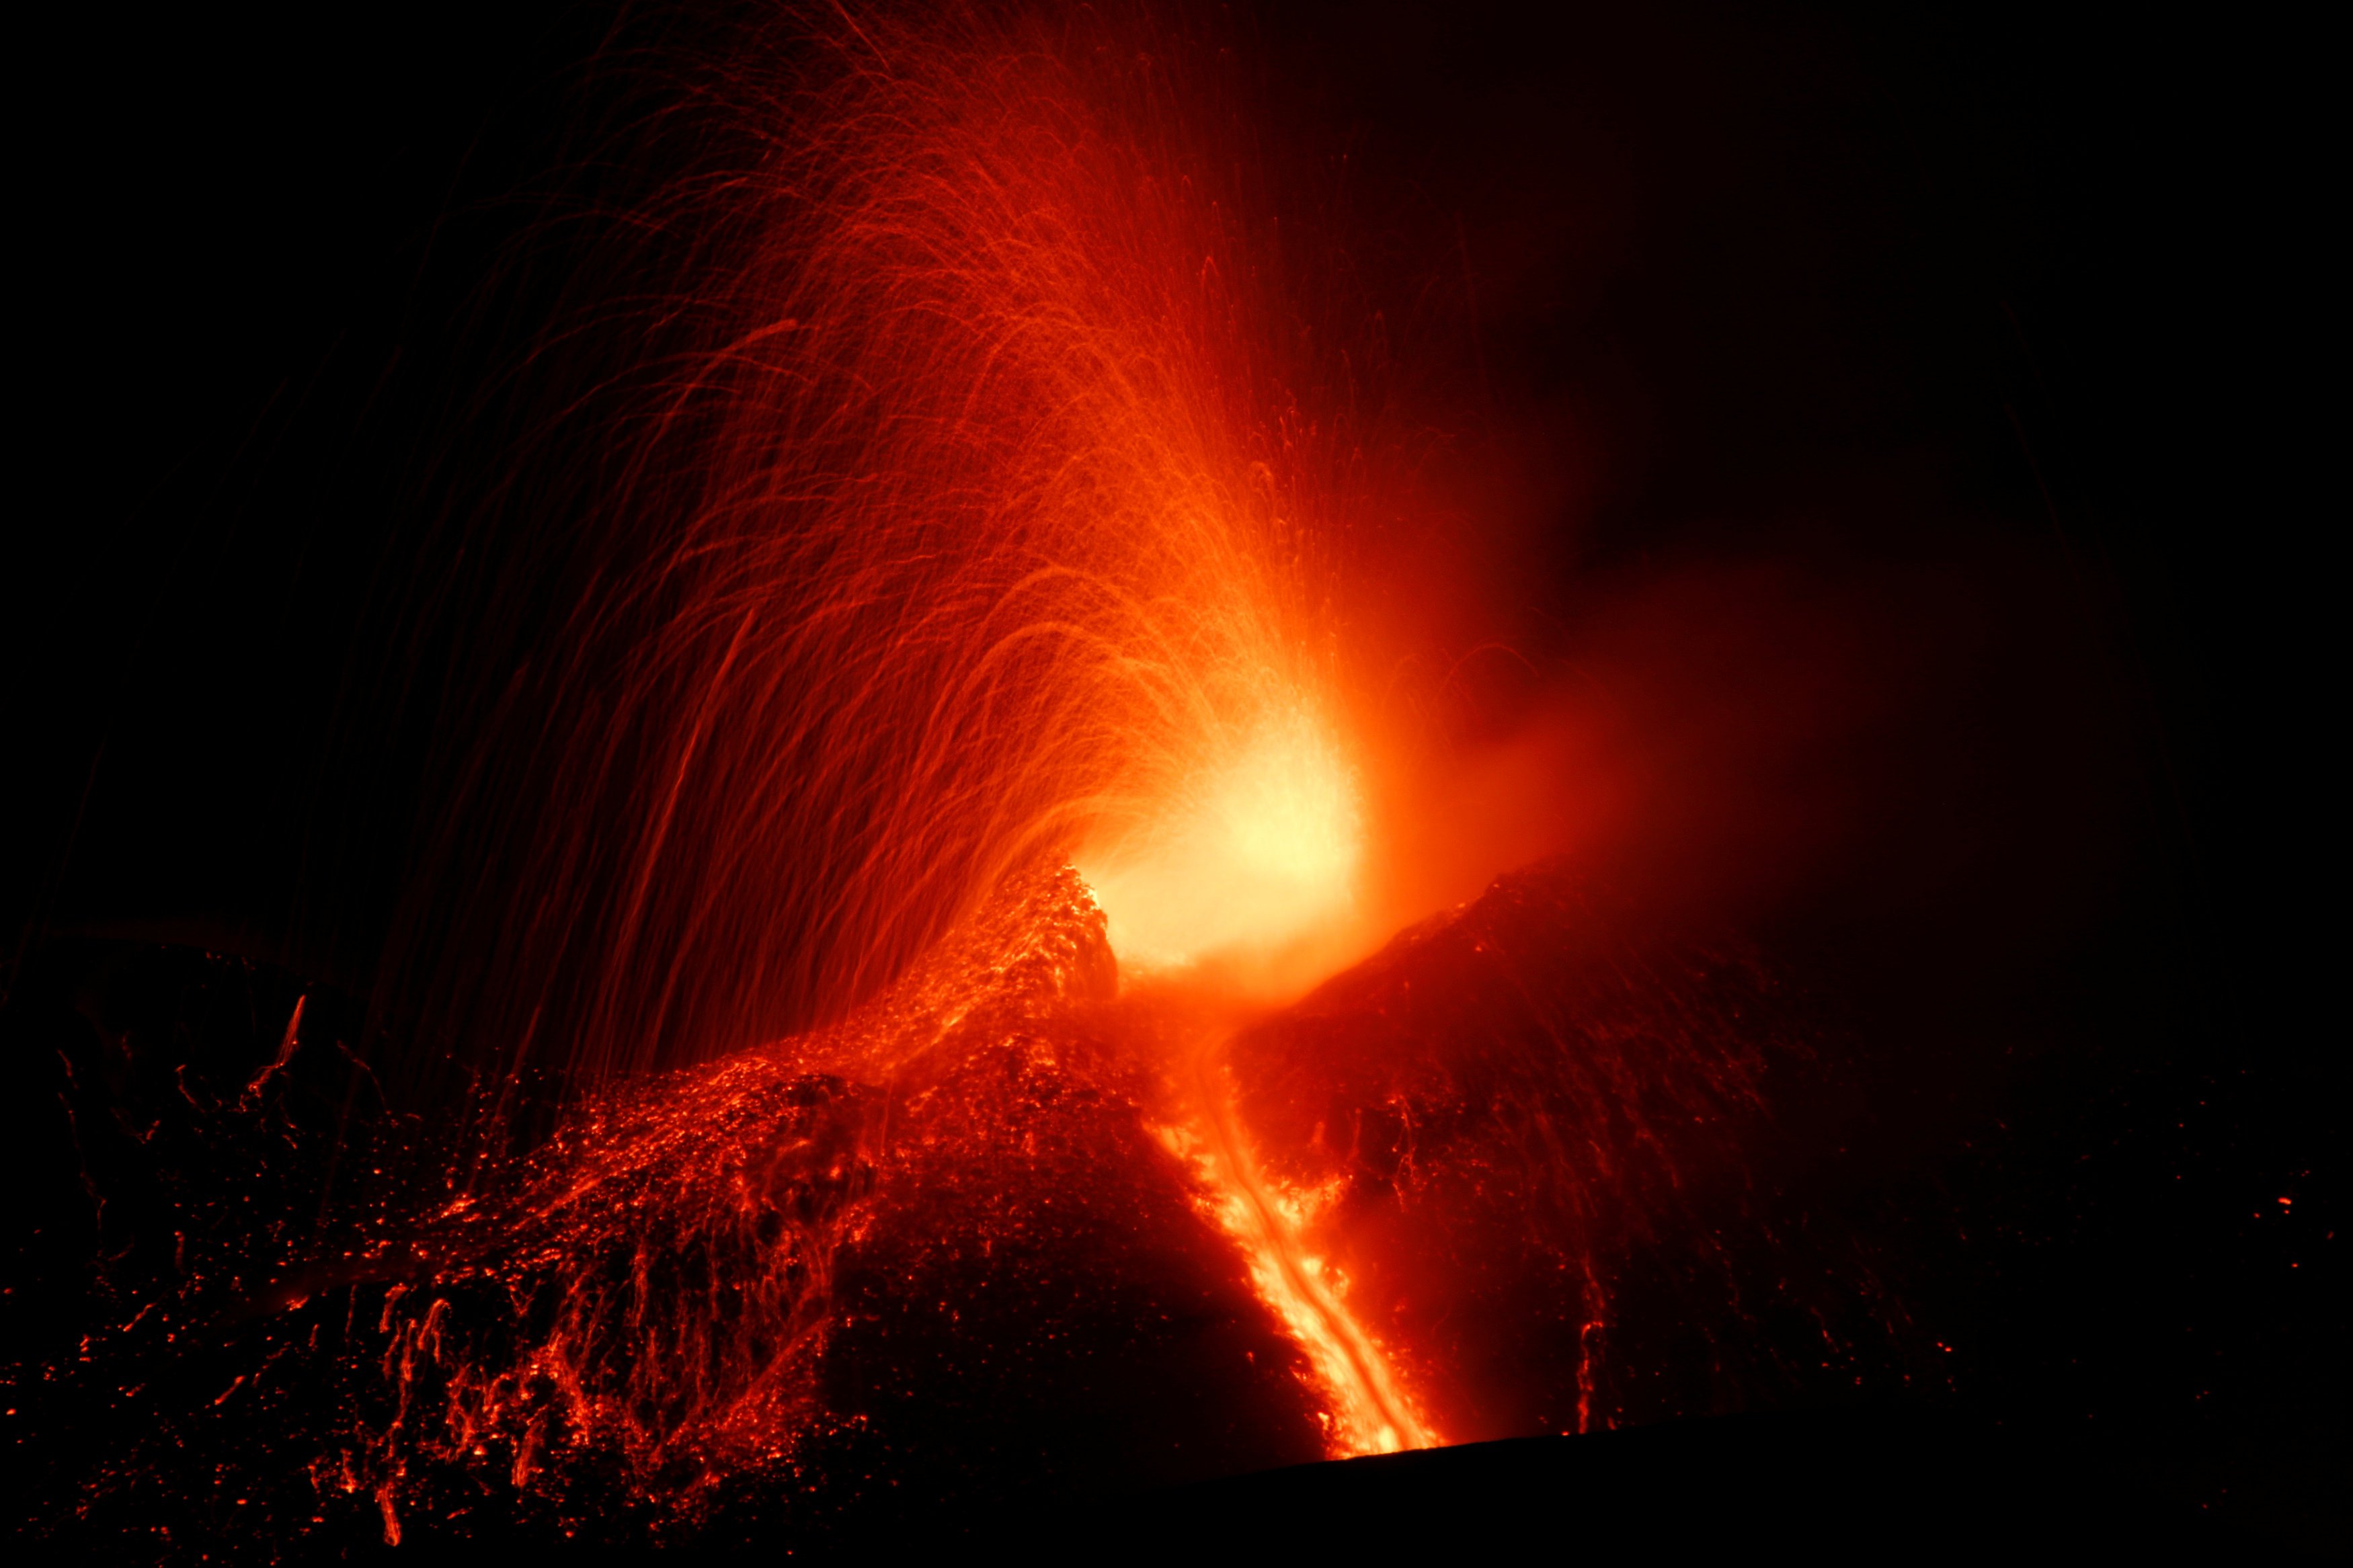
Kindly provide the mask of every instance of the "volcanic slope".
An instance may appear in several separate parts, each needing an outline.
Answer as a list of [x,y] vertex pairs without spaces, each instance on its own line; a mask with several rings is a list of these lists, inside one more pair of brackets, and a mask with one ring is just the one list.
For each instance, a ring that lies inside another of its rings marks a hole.
[[[602,1092],[506,1165],[450,1163],[427,1200],[381,1199],[378,1219],[299,1249],[257,1229],[240,1255],[222,1201],[204,1261],[111,1299],[45,1383],[39,1411],[72,1411],[99,1462],[44,1483],[43,1530],[58,1542],[133,1530],[183,1542],[545,1540],[840,1543],[1055,1499],[1100,1497],[1390,1446],[1546,1432],[1733,1406],[1768,1394],[1784,1363],[1830,1362],[1749,1158],[1778,1096],[1812,1070],[1803,1030],[1755,961],[1621,907],[1564,865],[1511,875],[1286,1009],[1248,1016],[1163,982],[1121,990],[1102,914],[1069,868],[1019,874],[880,998],[838,1026]],[[161,1111],[206,1121],[199,1141],[287,1166],[301,1130],[263,1095],[171,1096]],[[73,1088],[84,1126],[111,1113],[102,1075]]]

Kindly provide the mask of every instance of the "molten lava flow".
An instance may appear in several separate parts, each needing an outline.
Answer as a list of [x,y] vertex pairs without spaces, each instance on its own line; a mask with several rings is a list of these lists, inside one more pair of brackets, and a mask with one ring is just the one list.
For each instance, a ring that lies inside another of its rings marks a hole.
[[1188,1070],[1198,1120],[1192,1125],[1163,1129],[1164,1142],[1196,1170],[1205,1193],[1204,1210],[1244,1252],[1258,1293],[1303,1350],[1334,1408],[1325,1415],[1331,1453],[1341,1458],[1435,1446],[1443,1440],[1418,1415],[1384,1352],[1346,1307],[1346,1279],[1306,1249],[1302,1234],[1316,1194],[1302,1194],[1269,1181],[1240,1125],[1232,1086],[1222,1061],[1224,1037],[1214,1037]]

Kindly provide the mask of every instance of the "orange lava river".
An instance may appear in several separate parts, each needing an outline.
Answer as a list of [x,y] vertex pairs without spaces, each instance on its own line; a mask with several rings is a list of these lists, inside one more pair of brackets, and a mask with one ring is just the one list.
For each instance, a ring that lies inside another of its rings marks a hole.
[[1205,1211],[1244,1253],[1258,1293],[1300,1345],[1330,1404],[1331,1451],[1336,1458],[1436,1446],[1444,1440],[1419,1416],[1385,1352],[1348,1310],[1345,1279],[1313,1252],[1302,1234],[1318,1195],[1286,1190],[1271,1181],[1260,1166],[1239,1117],[1221,1054],[1227,1036],[1207,1036],[1182,1078],[1193,1092],[1194,1121],[1162,1131],[1172,1152],[1189,1162],[1202,1184]]

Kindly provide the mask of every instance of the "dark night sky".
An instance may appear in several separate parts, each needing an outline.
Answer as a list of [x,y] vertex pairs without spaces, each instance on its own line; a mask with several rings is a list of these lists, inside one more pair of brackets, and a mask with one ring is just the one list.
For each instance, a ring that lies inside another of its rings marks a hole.
[[[2032,7],[1549,7],[1377,4],[1271,7],[1261,30],[1283,134],[1349,153],[1354,209],[1412,226],[1391,262],[1376,222],[1363,260],[1377,292],[1408,293],[1451,227],[1472,332],[1431,332],[1433,376],[1486,410],[1462,468],[1508,474],[1512,521],[1486,569],[1517,584],[1508,635],[1546,657],[1641,664],[1640,632],[1595,633],[1623,603],[1685,602],[1715,571],[1768,567],[1788,589],[1749,639],[1696,654],[1700,687],[1813,611],[1839,616],[1922,574],[1961,590],[1986,656],[1923,665],[1921,695],[1817,778],[1778,752],[1761,764],[1790,796],[1867,787],[1880,813],[1757,898],[1757,921],[1839,951],[1867,1017],[1982,1016],[2061,1037],[2051,1131],[2015,1159],[2011,1183],[2053,1182],[2078,1141],[2130,1135],[2227,1079],[2230,1121],[2200,1133],[2220,1215],[2319,1152],[2335,1037],[2309,1021],[2330,962],[2305,879],[2322,874],[2321,509],[2302,488],[2320,444],[2313,97],[2294,76],[2313,42],[2144,16],[2113,25]],[[355,682],[385,663],[364,607],[405,569],[419,490],[480,480],[428,466],[481,373],[469,290],[535,211],[524,192],[560,157],[600,15],[591,6],[411,6],[80,18],[17,57],[50,110],[21,135],[16,237],[29,426],[10,550],[7,744],[18,802],[0,854],[11,963],[47,930],[159,935],[295,963],[359,989],[399,862],[407,742],[385,742],[367,790],[342,784]],[[2319,1423],[2295,1307],[2236,1276],[2272,1258],[2233,1235],[2115,1288],[2180,1279],[2191,1327],[2271,1340],[2242,1376],[2246,1430]],[[2181,1215],[2121,1189],[2063,1199],[2111,1226],[2105,1268],[2158,1245]],[[2115,1046],[2130,1035],[2157,1084],[2126,1110],[2083,1110],[2126,1079]],[[2151,1326],[2101,1376],[2119,1387],[2165,1354]],[[2052,1276],[2089,1322],[2114,1303],[2076,1275]],[[1702,844],[1749,843],[1772,828],[1745,822]]]

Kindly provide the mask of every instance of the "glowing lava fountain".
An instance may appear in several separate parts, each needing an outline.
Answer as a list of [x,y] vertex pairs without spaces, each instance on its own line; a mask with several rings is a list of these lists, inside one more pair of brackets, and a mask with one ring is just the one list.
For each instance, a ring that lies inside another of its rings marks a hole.
[[[609,270],[670,277],[627,348],[643,360],[600,394],[618,410],[592,465],[561,441],[586,418],[575,386],[476,527],[543,552],[489,586],[485,626],[545,626],[545,640],[480,657],[491,674],[441,721],[488,738],[448,761],[449,808],[406,921],[405,1010],[495,1063],[548,1047],[588,1076],[698,1060],[839,1016],[879,989],[1018,867],[1062,859],[1087,878],[1129,971],[1216,971],[1228,985],[1293,994],[1376,942],[1361,897],[1372,855],[1365,702],[1349,679],[1348,577],[1378,508],[1377,441],[1356,415],[1385,353],[1379,320],[1326,278],[1296,277],[1314,249],[1250,133],[1232,53],[1146,12],[1050,16],[959,5],[916,20],[881,6],[774,20],[681,68],[711,150],[630,215]],[[575,516],[560,529],[543,516],[554,494]]]

